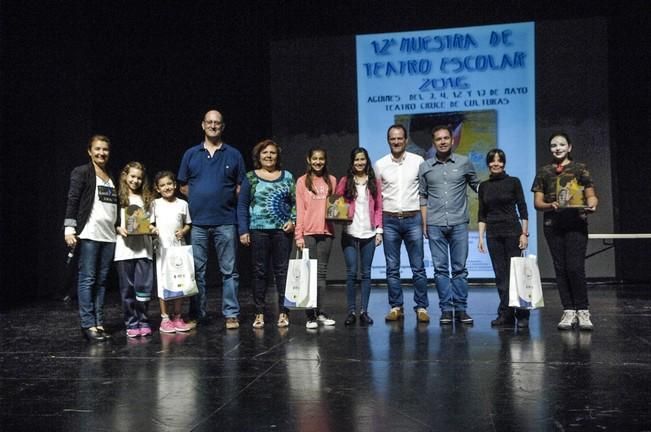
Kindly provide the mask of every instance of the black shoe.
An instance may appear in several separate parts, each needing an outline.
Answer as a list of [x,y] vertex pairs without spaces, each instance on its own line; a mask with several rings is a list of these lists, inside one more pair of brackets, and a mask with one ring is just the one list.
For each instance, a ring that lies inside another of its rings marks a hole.
[[523,319],[518,319],[517,323],[517,327],[522,329],[530,327],[529,326],[529,319],[527,318],[521,318]]
[[103,341],[106,339],[103,333],[99,331],[96,329],[86,328],[82,328],[81,330],[82,334],[86,340],[91,341],[97,341],[95,342]]
[[112,336],[102,327],[97,327],[97,330],[104,338],[106,340],[112,339]]
[[440,324],[445,325],[452,324],[453,318],[453,313],[450,311],[445,311],[441,313],[440,321],[439,319]]
[[356,320],[356,316],[354,312],[350,312],[344,322],[345,326],[349,326],[355,324]]
[[465,311],[457,311],[455,314],[455,318],[457,322],[460,322],[464,324],[473,324],[473,318],[467,314],[468,313],[464,310]]
[[491,325],[492,327],[505,326],[510,326],[512,327],[515,323],[515,319],[512,317],[507,317],[503,315],[499,315],[497,318],[491,321]]
[[187,323],[191,323],[192,328],[195,328],[199,326],[207,326],[211,324],[211,320],[209,316],[207,315],[202,316],[204,317],[198,317],[188,316],[187,320],[186,321]]
[[360,320],[360,324],[365,325],[371,325],[374,323],[373,319],[369,316],[367,312],[362,312],[359,319]]

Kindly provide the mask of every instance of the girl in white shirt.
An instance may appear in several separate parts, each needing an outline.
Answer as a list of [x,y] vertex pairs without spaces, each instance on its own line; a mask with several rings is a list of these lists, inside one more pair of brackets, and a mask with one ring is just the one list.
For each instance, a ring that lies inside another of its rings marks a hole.
[[[169,171],[163,171],[156,174],[154,181],[156,192],[160,197],[155,199],[152,211],[151,223],[155,225],[153,232],[158,235],[160,249],[185,245],[185,238],[191,227],[191,221],[188,203],[184,200],[176,197],[176,191],[177,185],[175,175]],[[161,333],[185,332],[195,328],[181,318],[183,303],[183,298],[177,298],[166,301],[159,297],[161,316],[161,324],[159,329]]]
[[120,176],[119,201],[121,216],[121,225],[117,228],[118,232],[114,259],[118,273],[120,291],[122,299],[126,333],[129,338],[151,335],[151,331],[147,311],[153,288],[153,250],[149,224],[147,218],[153,196],[149,188],[144,165],[138,162],[129,162],[122,171]]

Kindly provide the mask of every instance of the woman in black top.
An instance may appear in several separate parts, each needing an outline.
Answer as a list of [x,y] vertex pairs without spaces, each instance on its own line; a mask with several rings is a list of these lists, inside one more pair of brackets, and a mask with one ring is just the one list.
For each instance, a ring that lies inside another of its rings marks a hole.
[[509,176],[504,170],[506,159],[505,153],[499,149],[493,149],[487,153],[486,161],[490,174],[489,179],[481,183],[479,190],[479,208],[478,212],[479,240],[478,247],[480,252],[485,253],[484,234],[486,232],[486,241],[495,275],[495,280],[500,300],[497,318],[491,322],[491,326],[513,326],[517,317],[517,327],[522,328],[528,327],[529,319],[529,311],[524,309],[510,308],[508,304],[508,286],[511,257],[520,256],[522,250],[528,247],[528,213],[521,184],[518,178]]

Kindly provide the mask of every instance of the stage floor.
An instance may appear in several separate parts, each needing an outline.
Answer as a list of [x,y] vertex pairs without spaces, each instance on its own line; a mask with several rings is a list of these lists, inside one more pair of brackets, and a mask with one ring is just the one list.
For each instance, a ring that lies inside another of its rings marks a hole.
[[[218,309],[219,291],[209,291],[212,322],[188,334],[161,335],[157,330],[151,338],[126,339],[117,292],[107,295],[107,326],[114,336],[111,342],[89,344],[80,337],[76,308],[52,301],[17,308],[0,314],[0,431],[402,431],[638,431],[651,430],[651,288],[647,285],[596,285],[589,288],[594,331],[557,331],[556,326],[562,312],[555,287],[545,288],[545,309],[533,312],[529,330],[490,328],[498,298],[493,288],[471,287],[468,312],[476,319],[474,325],[439,326],[436,290],[430,289],[431,324],[416,324],[411,289],[405,287],[405,323],[385,323],[384,317],[388,309],[386,287],[373,288],[370,309],[374,326],[345,328],[345,295],[343,286],[328,287],[326,309],[337,321],[336,327],[307,331],[303,311],[292,312],[288,330],[275,327],[275,311],[268,313],[264,330],[252,330],[253,309],[246,289],[241,289],[242,324],[239,330],[226,330]],[[152,301],[151,315],[158,324],[158,306]]]

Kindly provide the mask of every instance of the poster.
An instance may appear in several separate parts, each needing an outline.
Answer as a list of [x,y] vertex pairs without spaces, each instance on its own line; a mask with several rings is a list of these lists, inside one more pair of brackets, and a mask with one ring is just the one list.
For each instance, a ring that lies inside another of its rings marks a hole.
[[[431,128],[442,123],[454,129],[455,151],[468,156],[482,181],[489,177],[484,158],[488,150],[497,147],[505,151],[507,158],[506,173],[519,177],[524,188],[529,212],[530,226],[536,226],[532,197],[527,191],[535,174],[535,73],[534,22],[486,26],[365,35],[358,35],[356,39],[359,145],[367,149],[373,163],[390,152],[386,138],[387,128],[394,123],[403,124],[409,133],[408,150],[426,158],[431,157]],[[469,187],[470,223],[468,269],[470,278],[494,278],[489,255],[477,251],[477,195]],[[374,258],[372,278],[385,278],[384,255],[380,249]],[[404,247],[401,259],[401,277],[407,279],[412,276]],[[433,273],[429,245],[425,242],[425,263],[429,277]],[[531,229],[529,249],[536,250],[537,244],[535,229]]]

